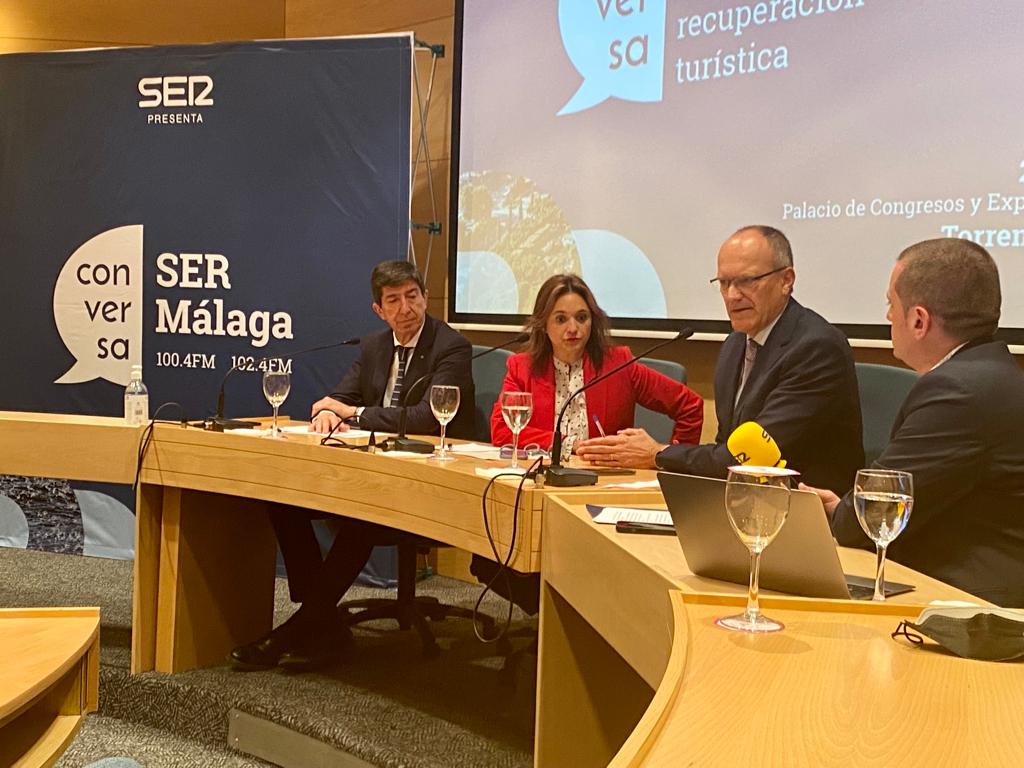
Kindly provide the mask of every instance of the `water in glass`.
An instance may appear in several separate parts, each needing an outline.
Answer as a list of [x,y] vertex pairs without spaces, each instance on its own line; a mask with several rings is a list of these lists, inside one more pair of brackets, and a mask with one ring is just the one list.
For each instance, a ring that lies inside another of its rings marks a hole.
[[854,508],[859,523],[866,534],[876,545],[876,573],[873,600],[884,601],[884,569],[887,547],[904,529],[908,523],[913,505],[913,482],[911,473],[901,471],[880,469],[862,469],[857,472],[854,487]]
[[500,407],[504,421],[513,434],[513,441],[512,462],[509,468],[518,469],[518,442],[519,434],[531,418],[533,406],[531,392],[513,392],[501,392],[500,399]]
[[268,436],[274,438],[280,438],[284,435],[278,430],[278,409],[287,397],[290,391],[290,375],[279,361],[270,360],[263,374],[262,383],[264,395],[273,409],[273,422],[271,430]]
[[790,484],[797,473],[791,470],[772,467],[738,466],[730,468],[725,497],[726,512],[731,526],[740,540],[752,552],[747,606],[743,613],[718,619],[715,623],[726,629],[755,633],[774,632],[784,628],[782,623],[769,618],[760,613],[758,600],[760,555],[780,531],[788,515],[790,504]]
[[460,405],[460,387],[448,385],[432,385],[430,393],[430,406],[435,417],[441,425],[440,452],[436,457],[436,461],[447,461],[453,458],[447,453],[445,441],[446,426],[454,417]]

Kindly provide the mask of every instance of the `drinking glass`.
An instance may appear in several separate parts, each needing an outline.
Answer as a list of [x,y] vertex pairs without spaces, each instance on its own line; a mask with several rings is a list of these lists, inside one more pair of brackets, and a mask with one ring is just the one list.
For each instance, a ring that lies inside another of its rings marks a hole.
[[863,469],[857,471],[854,488],[854,503],[857,519],[865,533],[876,545],[877,564],[873,600],[884,601],[884,569],[887,547],[905,528],[909,520],[913,504],[913,484],[911,472],[880,469]]
[[440,446],[439,454],[430,458],[440,462],[452,460],[453,456],[447,455],[445,441],[446,425],[453,419],[460,405],[460,390],[458,386],[446,385],[432,385],[430,392],[430,406],[435,417],[441,425]]
[[285,369],[282,361],[272,359],[267,362],[267,366],[263,373],[262,380],[263,393],[273,409],[273,422],[271,432],[268,436],[272,438],[283,438],[283,434],[278,430],[278,409],[288,396],[290,389],[290,375]]
[[513,433],[513,444],[511,469],[518,469],[518,444],[519,434],[531,418],[533,406],[532,399],[532,393],[526,392],[502,392],[500,396],[500,405],[503,418],[506,424]]
[[751,554],[748,597],[745,612],[717,619],[716,624],[726,629],[754,633],[774,632],[783,629],[785,625],[760,614],[758,598],[760,555],[779,532],[788,514],[790,503],[790,482],[798,473],[792,470],[774,467],[736,466],[729,468],[725,497],[726,512],[732,528]]

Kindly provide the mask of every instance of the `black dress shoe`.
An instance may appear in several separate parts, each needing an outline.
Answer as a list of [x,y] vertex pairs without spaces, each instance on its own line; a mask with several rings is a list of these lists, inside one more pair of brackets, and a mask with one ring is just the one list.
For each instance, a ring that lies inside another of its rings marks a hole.
[[269,633],[257,641],[237,647],[230,652],[229,660],[233,668],[242,671],[250,671],[270,669],[278,665],[281,658],[295,643],[294,632],[287,630],[284,625]]
[[326,630],[317,631],[299,639],[278,658],[278,666],[288,672],[302,672],[318,670],[338,663],[343,657],[346,649],[352,642],[351,630],[345,626],[338,625]]

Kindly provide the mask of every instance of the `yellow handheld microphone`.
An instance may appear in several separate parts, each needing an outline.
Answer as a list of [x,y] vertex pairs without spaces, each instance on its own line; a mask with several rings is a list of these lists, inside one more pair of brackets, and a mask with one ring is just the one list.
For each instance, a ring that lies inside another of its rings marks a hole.
[[744,465],[775,467],[784,468],[786,463],[777,444],[768,432],[756,422],[748,421],[738,426],[727,439],[727,447],[738,463]]

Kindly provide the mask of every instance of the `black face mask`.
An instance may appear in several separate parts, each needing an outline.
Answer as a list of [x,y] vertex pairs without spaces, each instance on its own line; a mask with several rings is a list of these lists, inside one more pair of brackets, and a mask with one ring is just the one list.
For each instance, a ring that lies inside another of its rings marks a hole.
[[915,644],[922,644],[923,638],[907,630],[914,630],[928,637],[959,656],[966,658],[993,661],[1009,661],[1024,658],[1024,613],[995,608],[991,609],[975,607],[931,608],[922,612],[916,622],[902,621],[891,637],[903,636]]

